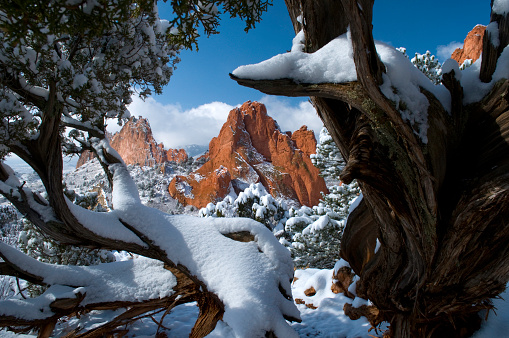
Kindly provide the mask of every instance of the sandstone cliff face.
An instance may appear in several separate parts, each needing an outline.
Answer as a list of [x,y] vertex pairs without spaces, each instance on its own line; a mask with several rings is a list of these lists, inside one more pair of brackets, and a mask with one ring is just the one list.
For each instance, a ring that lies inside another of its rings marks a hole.
[[[110,137],[110,144],[121,156],[126,164],[135,164],[145,166],[152,166],[165,163],[171,161],[181,163],[188,160],[188,156],[184,149],[173,149],[165,150],[163,144],[158,144],[154,139],[150,125],[147,119],[141,118],[138,119],[131,117],[121,130]],[[87,161],[95,157],[94,154],[88,151],[84,151],[78,160],[77,169]]]
[[167,157],[163,145],[157,143],[153,137],[151,129],[148,120],[142,118],[136,119],[132,116],[119,132],[114,135],[111,141],[111,145],[120,155],[126,164],[137,164],[151,166],[165,162]]
[[465,37],[463,48],[458,48],[452,53],[451,58],[457,61],[460,66],[465,60],[470,59],[474,62],[480,57],[482,51],[483,39],[484,34],[486,27],[482,25],[477,25],[468,33],[466,39]]
[[189,204],[198,207],[203,207],[210,202],[216,202],[224,197],[230,190],[241,191],[251,183],[261,182],[273,196],[290,198],[298,201],[304,205],[316,205],[321,197],[320,192],[327,191],[326,185],[317,168],[312,165],[309,155],[315,152],[316,142],[313,132],[304,127],[294,133],[282,133],[274,120],[268,116],[264,105],[257,102],[248,101],[239,108],[232,109],[218,136],[212,139],[209,145],[209,160],[200,168],[188,176],[178,176],[170,183],[169,190],[171,195],[185,205]]

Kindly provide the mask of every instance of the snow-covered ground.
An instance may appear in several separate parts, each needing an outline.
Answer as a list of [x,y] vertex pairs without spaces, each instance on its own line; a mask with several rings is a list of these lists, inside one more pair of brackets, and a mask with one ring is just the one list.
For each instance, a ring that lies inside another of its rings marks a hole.
[[[354,321],[349,319],[343,312],[343,305],[353,301],[341,294],[334,294],[330,289],[332,281],[332,270],[306,269],[304,270],[296,270],[295,275],[296,279],[292,286],[293,297],[304,301],[305,304],[296,304],[301,314],[302,322],[290,324],[300,337],[343,337],[347,338],[362,337],[381,337],[387,327],[383,325],[377,332],[373,329],[364,317]],[[164,316],[160,331],[166,333],[168,337],[175,338],[188,337],[198,315],[198,307],[193,303],[188,303],[177,307],[165,316],[163,312],[140,320],[133,325],[128,327],[129,331],[128,337],[155,337],[160,320]],[[507,337],[509,326],[509,303],[499,298],[493,302],[497,308],[496,314],[491,313],[481,329],[474,337],[479,338]],[[74,318],[58,325],[55,337],[61,336],[79,324],[81,327],[92,328],[121,313],[117,311],[92,311],[79,319]],[[5,332],[0,332],[0,337],[36,337],[31,335],[16,335]],[[312,285],[317,291],[314,296],[307,297],[304,293]],[[210,337],[223,337],[224,331],[220,330]],[[508,298],[509,292],[500,295],[504,298]]]
[[[385,326],[375,332],[364,317],[354,321],[349,319],[343,312],[343,306],[353,301],[341,294],[336,294],[331,291],[333,269],[296,269],[292,290],[293,297],[301,314],[302,323],[291,323],[291,327],[302,337],[381,337]],[[167,314],[161,312],[141,319],[129,327],[128,337],[154,337],[157,332],[164,332],[169,337],[188,337],[198,315],[198,307],[192,303],[178,306]],[[157,205],[166,211],[174,210],[186,213],[195,212],[184,208],[179,209],[176,203],[167,193],[167,184],[172,177],[181,171],[177,168],[169,168],[163,173],[154,168],[129,167],[140,192],[142,201],[146,204]],[[497,310],[490,313],[482,328],[474,337],[481,338],[509,336],[509,303],[503,299],[509,299],[509,292],[505,292],[493,302]],[[77,170],[66,174],[65,181],[68,188],[84,194],[92,187],[103,183],[105,192],[109,194],[105,177],[100,166],[94,160]],[[93,311],[82,316],[78,319],[73,318],[59,323],[55,331],[55,337],[63,336],[75,327],[93,328],[120,314],[122,310],[117,311]],[[22,168],[16,168],[22,179],[35,190],[41,190],[42,186],[35,184],[36,175]],[[220,327],[209,336],[214,337],[228,337],[228,329]],[[0,337],[36,337],[33,335],[18,335],[0,330]],[[304,292],[313,286],[317,294],[307,297]],[[133,258],[125,254],[119,254],[118,259],[123,260]]]

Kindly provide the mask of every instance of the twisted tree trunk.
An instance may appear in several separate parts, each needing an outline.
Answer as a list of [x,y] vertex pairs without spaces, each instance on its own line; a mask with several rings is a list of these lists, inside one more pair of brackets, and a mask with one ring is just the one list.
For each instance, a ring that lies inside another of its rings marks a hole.
[[[427,143],[423,142],[401,115],[396,104],[385,97],[380,90],[386,70],[377,53],[371,31],[373,0],[285,0],[296,32],[304,30],[306,52],[313,53],[338,36],[350,30],[357,81],[339,84],[325,83],[319,84],[297,83],[290,79],[268,80],[252,80],[233,77],[239,84],[255,88],[269,94],[296,96],[310,96],[317,111],[347,162],[341,178],[346,184],[357,178],[365,199],[346,226],[341,252],[342,257],[349,261],[360,279],[357,284],[357,296],[370,299],[379,309],[382,318],[390,323],[390,334],[395,337],[468,336],[478,329],[481,321],[477,313],[482,309],[492,309],[490,300],[504,290],[509,277],[509,107],[508,97],[509,80],[500,79],[482,100],[467,105],[462,86],[456,79],[454,70],[444,75],[443,84],[451,94],[451,108],[449,113],[433,94],[421,88],[429,103]],[[484,36],[483,61],[479,77],[484,82],[491,81],[500,55],[509,42],[508,16],[492,13],[491,21],[498,23],[500,44],[494,47],[489,36]],[[380,251],[374,252],[376,238],[381,242]]]

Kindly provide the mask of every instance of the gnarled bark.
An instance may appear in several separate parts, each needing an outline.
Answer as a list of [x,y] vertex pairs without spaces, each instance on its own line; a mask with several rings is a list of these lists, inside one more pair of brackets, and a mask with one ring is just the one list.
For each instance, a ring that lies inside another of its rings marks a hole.
[[[395,104],[382,94],[380,88],[385,68],[377,55],[371,33],[372,1],[334,0],[285,0],[296,31],[303,29],[308,53],[316,51],[349,27],[358,82],[342,84],[324,84],[294,83],[290,80],[252,80],[233,78],[240,84],[258,89],[266,93],[292,96],[309,95],[318,113],[347,162],[342,178],[347,182],[357,178],[365,199],[348,221],[342,243],[341,256],[349,260],[360,279],[357,283],[357,294],[372,301],[380,311],[379,316],[390,322],[390,334],[395,337],[468,336],[479,327],[478,310],[491,308],[490,300],[503,290],[509,278],[508,226],[509,212],[507,205],[509,198],[509,131],[508,80],[501,80],[479,103],[464,105],[464,89],[452,73],[445,74],[443,82],[451,95],[451,111],[447,111],[433,94],[421,89],[428,100],[428,143],[423,143],[402,117]],[[480,78],[486,82],[491,81],[499,56],[509,41],[508,15],[491,14],[491,20],[498,23],[500,44],[495,48],[486,34]],[[328,23],[333,16],[340,24],[329,25],[335,36],[330,36]],[[375,254],[374,247],[377,237],[382,245]],[[302,14],[303,27],[295,19]]]

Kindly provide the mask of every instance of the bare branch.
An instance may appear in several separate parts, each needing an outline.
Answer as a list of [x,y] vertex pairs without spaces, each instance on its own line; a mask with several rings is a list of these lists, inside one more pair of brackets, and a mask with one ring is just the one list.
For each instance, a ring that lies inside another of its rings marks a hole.
[[304,97],[309,96],[334,99],[344,101],[348,101],[350,105],[355,107],[360,110],[363,110],[366,104],[366,100],[370,100],[369,96],[367,95],[358,82],[352,82],[336,84],[330,83],[308,84],[310,83],[297,83],[291,79],[265,80],[255,80],[239,78],[230,73],[230,78],[234,80],[239,84],[247,87],[256,89],[266,94],[273,95],[280,95],[292,97]]

